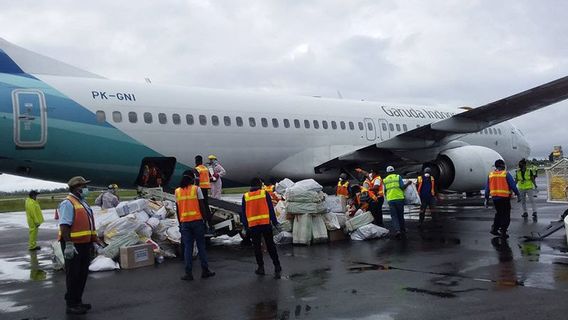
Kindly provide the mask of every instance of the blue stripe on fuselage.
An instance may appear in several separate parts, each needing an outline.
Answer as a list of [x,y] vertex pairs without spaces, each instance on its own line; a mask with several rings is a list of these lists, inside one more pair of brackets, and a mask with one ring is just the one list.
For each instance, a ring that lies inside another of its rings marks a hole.
[[2,50],[0,50],[0,73],[15,73],[20,74],[25,72]]

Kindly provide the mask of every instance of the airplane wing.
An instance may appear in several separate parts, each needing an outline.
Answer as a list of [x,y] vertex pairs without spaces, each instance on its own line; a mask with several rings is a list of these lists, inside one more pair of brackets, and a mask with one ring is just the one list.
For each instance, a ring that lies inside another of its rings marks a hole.
[[410,150],[432,148],[445,145],[467,134],[477,132],[486,128],[564,100],[568,98],[568,76],[567,76],[522,92],[455,115],[449,118],[408,131],[388,140],[371,145],[331,160],[315,168],[317,173],[333,167],[341,167],[355,164],[359,165],[368,163],[375,164],[384,161],[399,161],[406,160],[412,162],[411,159],[402,159],[400,154]]

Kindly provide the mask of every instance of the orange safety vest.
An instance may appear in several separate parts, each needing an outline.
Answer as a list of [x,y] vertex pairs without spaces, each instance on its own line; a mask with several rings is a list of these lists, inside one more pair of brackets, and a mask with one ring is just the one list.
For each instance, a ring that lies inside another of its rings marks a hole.
[[181,223],[202,220],[202,216],[199,204],[198,193],[198,186],[192,185],[185,188],[177,188],[175,191],[176,199],[178,210],[179,220]]
[[266,192],[268,192],[273,202],[276,203],[280,200],[279,199],[275,192],[275,185],[264,185],[263,188]]
[[342,184],[342,183],[340,180],[337,185],[336,191],[336,195],[339,196],[343,196],[348,197],[349,195],[349,183],[350,182],[346,181]]
[[209,171],[207,167],[203,165],[200,165],[196,167],[196,169],[199,173],[199,187],[203,189],[209,189],[211,188],[210,183],[210,175]]
[[[73,206],[74,212],[73,224],[71,225],[70,236],[72,242],[78,244],[96,242],[97,240],[97,233],[95,229],[95,225],[93,216],[87,210],[78,199],[73,196],[69,195],[66,199],[70,201]],[[61,240],[61,230],[59,232],[58,240]]]
[[507,180],[507,171],[504,170],[500,171],[495,170],[489,174],[489,185],[490,195],[493,197],[502,197],[507,198],[511,196],[511,192]]
[[266,199],[266,190],[258,190],[256,191],[248,192],[244,194],[245,203],[246,207],[246,216],[249,228],[251,227],[270,224],[269,208],[268,203]]
[[372,189],[376,181],[377,180],[381,181],[378,192],[371,190],[368,191],[376,197],[384,197],[384,186],[382,182],[382,180],[380,176],[377,176],[368,182],[369,186],[369,189]]
[[[435,182],[434,177],[430,176],[431,186],[431,195],[434,196],[435,196]],[[417,190],[419,194],[423,183],[422,176],[418,176],[417,181],[418,187],[417,185]]]

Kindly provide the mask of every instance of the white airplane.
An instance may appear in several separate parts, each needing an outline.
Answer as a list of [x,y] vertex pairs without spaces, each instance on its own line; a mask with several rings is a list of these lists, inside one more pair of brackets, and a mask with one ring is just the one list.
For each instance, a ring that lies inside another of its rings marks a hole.
[[[479,191],[483,186],[495,160],[501,158],[511,167],[530,154],[530,148],[522,133],[507,120],[568,98],[568,76],[515,95],[469,110],[419,106],[399,106],[374,102],[287,96],[113,81],[27,50],[0,39],[0,172],[62,182],[75,175],[83,175],[98,185],[117,183],[123,186],[162,184],[176,185],[182,171],[194,166],[194,155],[216,154],[228,172],[224,184],[245,184],[254,176],[268,177],[313,178],[323,183],[335,182],[340,171],[352,172],[355,167],[385,169],[385,165],[393,165],[402,173],[415,173],[425,166],[432,167],[442,189],[458,191]],[[156,172],[162,181],[154,181]]]

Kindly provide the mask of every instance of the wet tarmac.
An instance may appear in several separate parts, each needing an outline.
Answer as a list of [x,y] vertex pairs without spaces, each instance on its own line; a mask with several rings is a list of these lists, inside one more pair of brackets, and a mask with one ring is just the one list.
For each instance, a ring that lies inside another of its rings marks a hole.
[[[525,243],[518,238],[543,229],[567,209],[568,205],[547,204],[541,195],[538,200],[539,220],[521,219],[519,205],[514,203],[509,239],[494,238],[488,232],[492,222],[493,210],[483,208],[481,199],[456,199],[444,201],[435,219],[429,220],[423,233],[417,230],[417,209],[409,210],[408,221],[409,234],[406,240],[343,241],[306,247],[280,246],[279,251],[284,270],[282,279],[276,280],[270,276],[273,270],[266,255],[267,276],[259,277],[254,274],[255,264],[252,249],[240,246],[230,239],[222,239],[209,249],[210,265],[218,274],[214,278],[189,282],[178,280],[184,270],[182,262],[175,259],[150,267],[90,274],[84,299],[93,305],[93,310],[85,316],[66,316],[63,298],[65,283],[64,274],[51,269],[49,241],[54,238],[55,224],[51,218],[40,231],[41,252],[33,253],[26,251],[27,233],[23,213],[0,214],[0,319],[310,319],[565,319],[568,315],[568,248],[563,230],[542,241]],[[52,212],[45,211],[46,218],[52,217]]]

